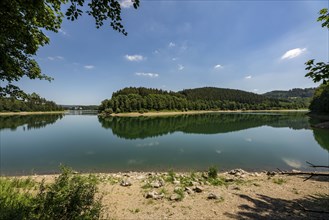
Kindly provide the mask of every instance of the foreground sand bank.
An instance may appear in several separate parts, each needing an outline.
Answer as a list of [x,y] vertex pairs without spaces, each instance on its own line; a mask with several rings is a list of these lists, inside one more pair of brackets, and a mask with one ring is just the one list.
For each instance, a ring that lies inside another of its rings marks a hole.
[[[232,173],[220,173],[219,178],[223,184],[217,186],[212,184],[210,180],[205,178],[206,173],[179,173],[172,175],[166,173],[135,173],[95,174],[99,180],[98,186],[104,208],[102,212],[102,219],[328,219],[329,215],[325,213],[310,212],[305,210],[329,211],[329,178],[313,178],[303,182],[305,176],[288,176],[264,172],[256,173],[248,173],[244,171]],[[52,182],[57,175],[35,175],[33,179],[40,181],[44,178],[48,182]],[[177,199],[177,192],[182,198]],[[173,175],[175,179],[168,180]],[[122,186],[123,182],[128,186]]]

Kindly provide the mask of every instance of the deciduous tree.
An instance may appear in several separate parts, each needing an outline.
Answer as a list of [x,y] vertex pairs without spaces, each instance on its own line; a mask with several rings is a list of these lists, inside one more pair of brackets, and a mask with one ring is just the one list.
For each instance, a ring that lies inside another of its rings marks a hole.
[[[111,28],[125,35],[128,35],[122,24],[121,11],[121,6],[119,0],[93,0],[89,1],[81,0],[7,0],[0,0],[0,25],[1,29],[0,34],[0,96],[4,96],[8,95],[15,96],[21,96],[25,93],[12,83],[19,80],[24,77],[31,79],[38,79],[51,81],[53,79],[43,73],[34,57],[40,47],[49,44],[50,40],[44,32],[47,31],[59,32],[63,17],[74,21],[85,12],[95,18],[95,24],[97,28],[102,27],[107,20]],[[131,0],[135,10],[139,7],[139,0]],[[69,4],[68,8],[64,15],[61,9],[62,4]]]

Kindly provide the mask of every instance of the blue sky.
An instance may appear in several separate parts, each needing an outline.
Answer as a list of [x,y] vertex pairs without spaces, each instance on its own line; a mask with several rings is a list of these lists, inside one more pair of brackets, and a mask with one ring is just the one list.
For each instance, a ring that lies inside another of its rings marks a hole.
[[92,17],[85,15],[74,22],[65,19],[59,33],[46,32],[51,40],[50,44],[40,49],[36,57],[44,73],[55,78],[51,83],[44,81],[22,79],[19,84],[23,90],[36,93],[59,104],[98,104],[103,100],[111,97],[113,92],[124,87],[133,86],[137,87],[142,86],[177,91],[184,89],[208,86],[239,89],[259,93],[275,90],[284,90],[317,86],[311,79],[303,77],[306,73],[304,62],[313,58],[320,61],[328,61],[328,30],[321,27],[320,23],[316,21],[320,9],[328,6],[328,1],[190,1],[160,1],[142,0],[140,8],[136,11],[126,3],[123,12],[123,23],[128,33],[127,37],[114,31],[107,25],[97,30]]

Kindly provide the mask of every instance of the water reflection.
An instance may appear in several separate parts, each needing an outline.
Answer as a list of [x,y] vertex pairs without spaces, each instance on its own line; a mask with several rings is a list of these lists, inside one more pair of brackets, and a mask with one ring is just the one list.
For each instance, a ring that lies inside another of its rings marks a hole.
[[[304,129],[310,129],[308,118],[304,113],[287,113],[283,114],[267,113],[237,113],[215,113],[213,114],[185,115],[153,117],[111,117],[105,118],[99,117],[98,119],[103,128],[110,129],[118,137],[126,139],[144,139],[144,138],[160,136],[179,131],[184,133],[203,134],[210,134],[225,133],[263,126],[280,127],[287,127],[295,130]],[[246,141],[251,142],[252,138],[247,138]]]
[[315,139],[320,146],[324,149],[328,151],[329,151],[329,130],[314,128],[313,130],[313,134]]
[[27,129],[27,130],[43,128],[50,124],[54,124],[58,119],[62,119],[64,117],[63,114],[41,114],[39,115],[18,115],[4,116],[0,116],[0,131],[5,129],[9,129],[13,131],[14,131],[19,127],[24,125],[23,130]]

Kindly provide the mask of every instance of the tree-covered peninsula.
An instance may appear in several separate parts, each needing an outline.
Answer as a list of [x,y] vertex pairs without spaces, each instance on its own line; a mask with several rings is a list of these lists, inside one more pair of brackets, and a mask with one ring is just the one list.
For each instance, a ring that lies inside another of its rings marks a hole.
[[23,96],[17,97],[13,96],[9,96],[1,97],[0,95],[0,112],[31,112],[50,111],[63,111],[63,108],[55,103],[55,102],[47,100],[46,99],[41,97],[37,94],[35,93],[31,93],[33,94],[26,94]]
[[106,114],[129,112],[139,112],[141,113],[149,111],[164,111],[215,110],[268,110],[293,109],[308,108],[307,103],[303,102],[296,102],[295,100],[271,98],[253,93],[240,90],[209,87],[190,89],[183,90],[178,92],[168,91],[158,89],[139,87],[128,87],[117,91],[112,94],[112,98],[103,100],[99,108],[99,112]]

